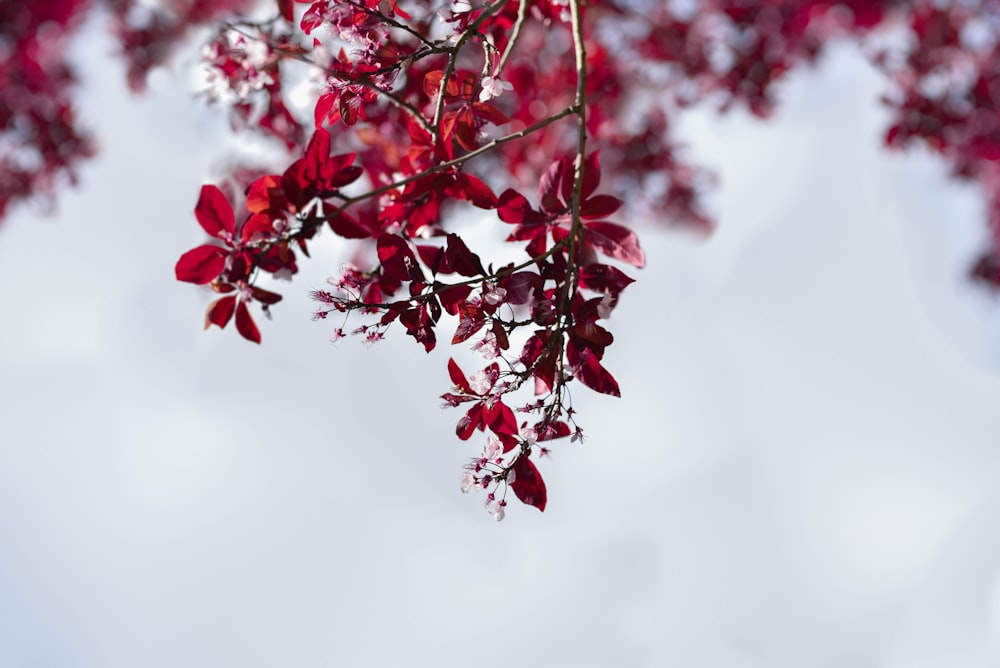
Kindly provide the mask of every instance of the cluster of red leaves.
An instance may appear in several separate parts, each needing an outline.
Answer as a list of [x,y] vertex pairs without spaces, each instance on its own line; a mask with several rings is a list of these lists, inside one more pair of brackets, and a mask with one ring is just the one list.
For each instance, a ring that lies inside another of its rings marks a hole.
[[148,70],[166,59],[174,47],[193,27],[215,21],[227,13],[245,10],[252,4],[249,0],[170,0],[153,7],[137,0],[52,0],[32,2],[0,0],[0,171],[0,219],[10,204],[41,194],[51,194],[65,178],[75,183],[78,163],[94,154],[94,142],[89,133],[79,127],[72,97],[76,77],[73,66],[67,59],[67,49],[72,38],[93,9],[104,3],[112,19],[112,29],[120,41],[122,54],[127,59],[129,84],[134,90],[142,89]]
[[65,44],[69,36],[81,21],[90,3],[85,0],[56,0],[40,3],[27,3],[2,0],[0,4],[0,93],[0,145],[5,145],[0,155],[0,218],[11,203],[27,198],[34,193],[49,193],[55,188],[58,175],[64,173],[72,179],[76,163],[93,152],[92,139],[77,128],[69,90],[76,78],[65,58]]
[[[274,127],[299,128],[281,101],[282,67],[308,62],[319,76],[310,142],[283,174],[264,175],[248,184],[241,224],[220,190],[206,185],[195,212],[206,233],[222,242],[189,250],[177,265],[178,279],[206,284],[224,295],[209,307],[206,324],[223,327],[235,316],[238,331],[253,342],[261,339],[247,306],[256,301],[266,309],[281,297],[253,285],[260,273],[294,275],[297,256],[322,227],[361,243],[360,259],[313,296],[320,304],[315,319],[343,318],[334,338],[342,337],[349,315],[364,320],[350,331],[374,343],[395,323],[429,352],[438,345],[437,329],[453,317],[452,345],[472,341],[487,365],[469,373],[453,358],[447,365],[453,388],[442,396],[447,406],[463,408],[455,433],[463,441],[484,434],[484,452],[470,460],[461,487],[487,490],[487,509],[501,519],[509,488],[519,500],[544,510],[548,492],[532,456],[547,454],[551,440],[582,437],[568,396],[571,382],[614,397],[621,393],[603,358],[614,337],[604,324],[632,279],[613,263],[642,267],[645,259],[633,231],[610,218],[648,213],[707,230],[711,224],[697,203],[702,172],[682,161],[669,133],[672,118],[694,103],[709,101],[724,110],[740,104],[763,118],[774,108],[774,84],[797,65],[814,61],[832,36],[863,38],[882,25],[907,25],[916,39],[907,54],[882,53],[878,61],[890,74],[899,119],[886,138],[893,147],[919,138],[954,161],[958,173],[1000,191],[996,175],[994,83],[997,7],[983,0],[988,39],[974,48],[962,42],[969,11],[926,1],[714,0],[678,13],[668,2],[650,9],[625,0],[463,1],[321,0],[278,4],[279,15],[270,21],[231,23],[218,32],[209,59],[221,95],[230,94],[238,111],[254,90],[268,97],[258,124],[293,147],[301,140],[293,131],[275,132]],[[507,242],[522,244],[525,260],[494,268],[447,227],[453,211],[471,204],[508,224]],[[976,271],[1000,284],[1000,261]],[[628,198],[600,192],[602,168],[612,176],[603,186]],[[950,85],[943,94],[930,86],[943,77]],[[521,390],[532,393],[527,403],[514,397]]]
[[884,102],[893,110],[894,119],[884,138],[888,147],[899,148],[919,142],[942,155],[950,163],[956,177],[977,181],[983,189],[988,203],[990,245],[973,266],[971,275],[996,289],[1000,287],[1000,32],[1000,3],[995,0],[976,0],[962,3],[919,3],[907,17],[912,39],[905,53],[882,52],[877,62],[890,75],[893,87]]

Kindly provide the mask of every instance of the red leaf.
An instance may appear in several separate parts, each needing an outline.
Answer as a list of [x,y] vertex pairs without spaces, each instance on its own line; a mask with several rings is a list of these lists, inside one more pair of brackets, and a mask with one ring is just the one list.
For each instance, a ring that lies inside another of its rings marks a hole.
[[494,209],[497,205],[497,198],[487,184],[473,175],[458,172],[455,176],[455,182],[447,187],[445,191],[449,196],[467,201],[479,208],[486,209]]
[[505,298],[505,302],[515,305],[526,304],[531,300],[535,289],[539,287],[541,283],[541,278],[538,274],[528,271],[521,271],[507,276],[500,280],[498,285],[507,291]]
[[281,15],[285,20],[291,22],[294,18],[294,5],[293,0],[277,0],[277,4]]
[[516,496],[525,504],[533,506],[544,512],[547,501],[547,491],[540,472],[526,455],[522,455],[515,462],[512,470],[515,474],[515,479],[511,486]]
[[209,235],[222,239],[226,238],[226,233],[232,236],[235,226],[235,217],[232,207],[220,189],[213,185],[206,184],[202,186],[199,199],[195,208],[195,215],[200,225]]
[[512,224],[528,224],[541,222],[544,218],[541,214],[533,209],[525,197],[513,189],[507,189],[499,197],[497,203],[498,215],[502,221]]
[[604,218],[617,212],[623,204],[622,200],[610,195],[597,195],[588,199],[582,203],[580,213],[581,217],[588,219],[595,219]]
[[580,272],[580,285],[584,288],[599,293],[606,292],[617,295],[629,285],[635,281],[613,266],[597,263],[592,263],[583,267]]
[[205,284],[210,282],[220,275],[225,268],[227,252],[218,246],[208,245],[202,245],[183,254],[176,264],[175,273],[177,280],[199,284]]
[[478,117],[493,124],[498,126],[509,122],[510,120],[507,116],[490,104],[479,102],[475,102],[471,105],[474,114]]
[[446,274],[453,273],[453,270],[448,262],[446,254],[444,249],[436,246],[428,245],[417,245],[417,252],[422,262],[431,270],[432,274]]
[[411,270],[415,269],[419,272],[416,259],[412,251],[406,242],[398,236],[390,234],[381,234],[377,241],[377,252],[384,274],[399,281],[411,281]]
[[515,415],[512,410],[501,401],[497,401],[489,410],[484,418],[488,426],[493,432],[499,436],[504,435],[514,435],[518,434],[518,427]]
[[204,328],[208,329],[212,324],[216,325],[220,328],[224,328],[232,317],[236,304],[236,300],[235,296],[227,296],[214,301],[207,309]]
[[570,436],[571,432],[569,425],[562,421],[557,421],[553,422],[539,422],[535,424],[535,428],[538,441],[545,441]]
[[254,286],[251,290],[252,297],[262,303],[268,305],[272,305],[277,303],[283,299],[282,295]]
[[[335,123],[336,118],[333,118],[334,105],[337,101],[338,97],[338,92],[332,92],[321,95],[318,99],[314,111],[314,128],[321,128],[325,122]],[[339,109],[336,114],[339,116]]]
[[467,411],[466,415],[461,418],[456,427],[456,433],[461,440],[468,440],[477,428],[482,429],[482,419],[483,407],[482,402],[477,402]]
[[564,205],[558,198],[556,190],[562,178],[564,164],[564,160],[558,160],[551,165],[542,176],[539,183],[537,195],[538,200],[543,210],[550,213],[554,213],[563,209]]
[[453,270],[462,276],[471,277],[486,274],[480,259],[479,256],[472,252],[461,238],[457,234],[449,233],[447,239],[446,255],[449,263]]
[[260,344],[261,338],[259,331],[250,314],[245,302],[239,302],[236,308],[236,327],[238,331],[245,339]]
[[247,209],[252,213],[259,213],[272,208],[272,194],[280,190],[281,175],[266,175],[255,180],[247,190]]
[[449,375],[453,385],[468,394],[474,394],[463,372],[454,360],[455,359],[449,359],[448,366]]
[[329,218],[328,222],[330,229],[343,238],[352,239],[359,239],[371,237],[371,231],[365,227],[354,218],[345,213],[341,213]]
[[458,312],[459,304],[465,300],[472,291],[472,287],[468,285],[457,285],[441,289],[440,283],[435,283],[435,288],[440,290],[438,296],[445,311],[452,315],[456,315]]
[[644,266],[644,254],[639,245],[636,235],[628,229],[620,225],[604,221],[584,223],[584,235],[587,242],[608,256],[631,264],[640,268]]
[[596,354],[588,348],[579,349],[571,342],[566,346],[567,356],[567,361],[576,378],[588,387],[598,392],[613,396],[620,397],[620,392],[618,384],[611,374],[602,366]]
[[485,324],[486,320],[480,305],[468,302],[464,302],[459,307],[460,321],[451,342],[453,346],[467,340],[477,333]]
[[586,157],[584,165],[583,180],[581,192],[581,201],[587,200],[596,189],[600,182],[601,174],[599,159],[599,151],[595,151]]
[[309,180],[314,181],[319,179],[322,166],[330,156],[331,138],[329,131],[323,128],[317,128],[307,146],[304,156],[306,163],[305,175]]

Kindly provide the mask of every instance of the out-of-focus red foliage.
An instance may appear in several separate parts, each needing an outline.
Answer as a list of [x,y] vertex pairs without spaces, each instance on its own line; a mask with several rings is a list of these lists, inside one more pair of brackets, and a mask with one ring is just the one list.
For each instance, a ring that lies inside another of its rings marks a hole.
[[112,19],[112,30],[121,40],[121,52],[128,64],[129,85],[136,90],[142,90],[149,69],[164,61],[179,41],[193,27],[218,20],[222,16],[247,9],[253,3],[248,0],[168,0],[151,8],[136,0],[50,0],[36,1],[0,0],[0,218],[4,217],[9,205],[36,195],[52,195],[64,179],[74,183],[79,163],[94,154],[95,142],[89,132],[78,126],[73,101],[76,74],[66,52],[70,41],[92,10],[103,5]]

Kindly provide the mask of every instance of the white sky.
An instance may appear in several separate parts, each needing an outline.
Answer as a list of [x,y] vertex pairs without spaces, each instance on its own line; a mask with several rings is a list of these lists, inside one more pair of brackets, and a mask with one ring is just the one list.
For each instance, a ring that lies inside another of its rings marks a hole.
[[849,48],[836,49],[816,73],[800,73],[782,89],[783,109],[771,123],[697,116],[684,125],[696,154],[722,177],[713,201],[721,231],[707,243],[650,228],[640,231],[649,262],[616,310],[607,362],[623,387],[622,401],[575,392],[588,442],[560,447],[543,467],[551,496],[547,512],[515,506],[501,525],[457,489],[460,467],[482,444],[457,442],[452,432],[459,413],[439,410],[438,394],[447,389],[447,346],[426,357],[401,331],[371,350],[349,340],[331,347],[327,325],[310,323],[307,293],[339,264],[335,246],[321,251],[285,293],[258,349],[229,332],[200,331],[207,294],[172,279],[176,257],[202,239],[191,212],[201,182],[211,179],[227,124],[190,99],[181,67],[144,98],[129,98],[107,42],[91,34],[79,48],[85,74],[83,109],[103,144],[78,190],[61,194],[53,218],[24,209],[0,229],[0,457],[0,665],[77,667],[478,666],[765,668],[1000,666],[1000,501],[995,490],[1000,468],[1000,304],[966,282],[963,274],[983,232],[975,191],[946,181],[943,167],[925,156],[890,156],[879,149],[878,80]]

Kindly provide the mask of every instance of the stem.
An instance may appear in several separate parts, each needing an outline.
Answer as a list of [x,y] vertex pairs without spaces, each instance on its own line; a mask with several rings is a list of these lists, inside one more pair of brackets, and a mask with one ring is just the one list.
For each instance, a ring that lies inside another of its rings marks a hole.
[[503,69],[512,53],[515,46],[519,38],[522,27],[525,21],[527,12],[528,0],[520,0],[517,17],[509,39],[499,62],[497,69],[497,77],[500,77]]
[[475,21],[470,24],[462,34],[451,49],[451,54],[439,87],[435,105],[435,111],[432,123],[433,127],[431,131],[433,140],[436,144],[439,134],[440,123],[445,101],[445,95],[448,83],[454,71],[458,55],[467,41],[479,33],[478,28],[509,0],[497,0],[485,8]]

